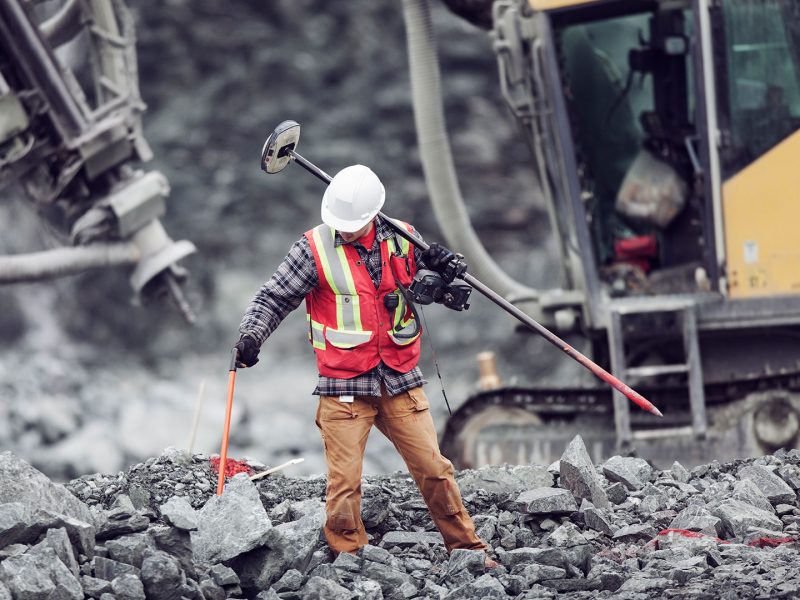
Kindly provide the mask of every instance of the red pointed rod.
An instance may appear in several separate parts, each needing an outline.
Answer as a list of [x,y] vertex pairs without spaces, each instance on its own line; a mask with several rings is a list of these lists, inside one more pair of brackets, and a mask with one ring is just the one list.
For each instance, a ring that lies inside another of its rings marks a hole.
[[659,409],[639,393],[589,359],[581,353],[568,345],[564,345],[562,349],[571,357],[585,367],[594,373],[598,378],[607,383],[620,392],[641,408],[659,417],[664,417]]
[[[662,413],[650,402],[640,394],[569,345],[559,337],[533,319],[490,288],[468,273],[464,273],[461,278],[475,289],[547,340],[590,371],[603,381],[607,383],[641,408],[662,418]],[[326,173],[297,153],[292,147],[282,151],[292,160],[327,184],[331,182],[331,177]],[[407,239],[410,243],[424,251],[428,249],[428,244],[412,236],[405,228],[383,214],[379,213],[401,237]],[[270,142],[271,137],[265,145],[265,150]],[[262,165],[265,159],[262,155]],[[275,153],[276,157],[281,153]],[[272,172],[265,168],[266,172]]]

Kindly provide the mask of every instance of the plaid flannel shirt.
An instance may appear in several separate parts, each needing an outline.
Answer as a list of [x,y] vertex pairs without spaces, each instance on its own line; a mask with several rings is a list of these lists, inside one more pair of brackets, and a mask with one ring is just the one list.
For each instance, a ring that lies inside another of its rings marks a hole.
[[[260,346],[291,311],[297,308],[308,293],[318,286],[318,272],[308,241],[304,236],[292,245],[286,257],[269,280],[259,290],[247,308],[240,325],[239,332],[253,337]],[[314,395],[340,396],[344,395],[381,397],[381,384],[385,384],[388,394],[394,395],[426,383],[418,366],[405,373],[395,371],[381,362],[371,371],[350,379],[332,378],[320,375]],[[352,242],[377,289],[380,284],[382,272],[380,249],[380,242],[396,235],[392,229],[380,216],[375,219],[376,234],[372,248],[367,249],[357,242]],[[424,268],[421,251],[414,246],[415,260],[419,268]],[[335,246],[346,243],[337,232],[335,238]]]

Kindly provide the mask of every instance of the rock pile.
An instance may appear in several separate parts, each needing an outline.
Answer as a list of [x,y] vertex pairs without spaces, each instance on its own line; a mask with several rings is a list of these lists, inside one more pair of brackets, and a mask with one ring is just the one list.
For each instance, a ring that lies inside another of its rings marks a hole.
[[481,551],[457,550],[448,556],[411,479],[403,473],[366,478],[363,488],[363,517],[371,542],[356,555],[332,556],[320,534],[324,518],[325,478],[293,478],[277,475],[252,483],[244,473],[229,479],[224,495],[216,497],[208,457],[171,450],[116,476],[96,475],[75,480],[63,487],[54,483],[9,452],[0,454],[0,598],[162,599],[247,597],[263,599],[550,598],[653,598],[795,598],[800,588],[799,527],[800,452],[793,451],[721,465],[715,462],[688,470],[676,462],[670,470],[658,471],[641,459],[617,456],[595,467],[578,436],[555,465],[492,467],[458,473],[458,481],[481,538],[489,542],[502,567],[486,572]]

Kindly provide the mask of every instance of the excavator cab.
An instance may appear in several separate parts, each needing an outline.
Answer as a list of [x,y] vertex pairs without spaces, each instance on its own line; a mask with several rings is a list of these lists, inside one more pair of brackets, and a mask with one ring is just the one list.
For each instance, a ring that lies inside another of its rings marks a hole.
[[608,286],[610,295],[618,296],[651,292],[655,288],[671,293],[692,290],[695,271],[704,270],[703,191],[700,183],[702,170],[694,147],[699,138],[694,112],[695,100],[690,80],[692,72],[689,47],[690,25],[680,7],[668,11],[637,13],[556,26],[554,41],[561,54],[566,108],[574,134],[573,141],[585,211],[600,281]]
[[[601,2],[575,3],[571,10],[553,11],[550,20],[553,46],[576,171],[599,281],[608,286],[611,296],[674,294],[718,291],[729,297],[772,295],[797,292],[796,284],[780,275],[770,283],[751,273],[749,279],[741,279],[745,245],[731,242],[740,234],[721,187],[796,131],[798,114],[798,53],[800,41],[796,20],[799,4],[793,1],[755,2],[741,0],[708,6],[691,2]],[[790,237],[785,237],[782,251],[793,252]],[[758,242],[746,245],[751,260]]]
[[800,213],[800,185],[796,174],[800,147],[800,0],[495,0],[492,9],[494,42],[504,95],[530,140],[540,184],[559,246],[563,285],[558,294],[542,291],[536,317],[549,326],[586,338],[593,359],[655,402],[666,416],[661,420],[630,410],[626,398],[601,388],[538,389],[535,385],[480,391],[464,403],[449,422],[442,441],[460,467],[489,462],[554,461],[573,435],[580,432],[597,460],[619,451],[633,452],[662,463],[733,459],[798,445],[800,397],[795,394],[800,369],[800,244],[791,230]]

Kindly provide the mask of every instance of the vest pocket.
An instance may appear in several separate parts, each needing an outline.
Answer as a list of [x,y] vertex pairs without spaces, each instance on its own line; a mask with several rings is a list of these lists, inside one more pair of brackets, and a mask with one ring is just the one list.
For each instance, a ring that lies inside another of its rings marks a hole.
[[368,342],[372,339],[373,331],[368,331],[338,330],[327,327],[325,329],[325,339],[333,346],[340,349],[350,349]]

